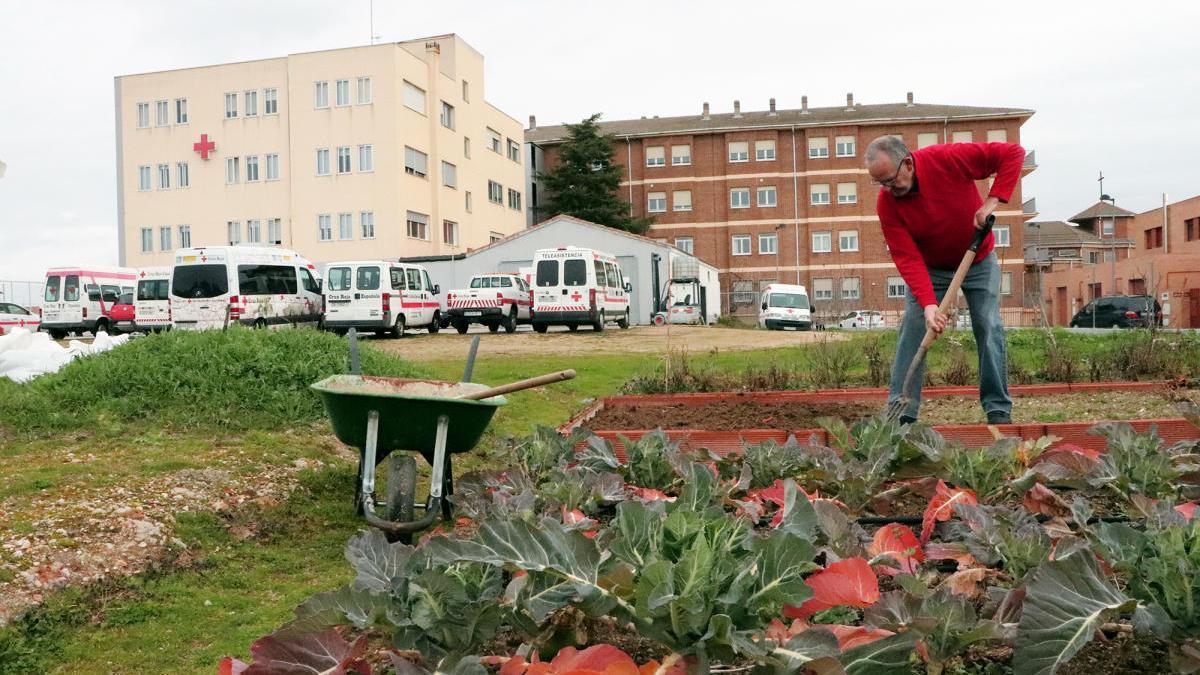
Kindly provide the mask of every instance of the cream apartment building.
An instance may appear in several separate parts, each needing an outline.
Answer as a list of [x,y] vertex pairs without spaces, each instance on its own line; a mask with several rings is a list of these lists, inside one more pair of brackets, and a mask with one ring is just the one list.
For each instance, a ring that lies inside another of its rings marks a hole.
[[520,123],[485,101],[484,57],[455,34],[407,41],[289,55],[285,57],[117,77],[115,84],[120,264],[130,266],[168,265],[176,248],[207,245],[277,245],[296,250],[315,262],[451,254],[482,246],[525,227]]

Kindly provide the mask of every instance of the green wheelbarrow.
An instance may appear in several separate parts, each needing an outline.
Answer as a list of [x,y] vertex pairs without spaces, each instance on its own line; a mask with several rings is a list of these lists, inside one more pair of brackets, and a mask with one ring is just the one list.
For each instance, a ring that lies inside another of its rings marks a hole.
[[[384,531],[390,540],[411,540],[411,535],[432,525],[439,516],[448,521],[452,513],[449,498],[453,491],[452,454],[473,450],[499,407],[508,403],[503,394],[573,378],[576,372],[567,370],[493,388],[480,384],[365,376],[352,374],[334,375],[312,385],[322,400],[337,439],[360,450],[355,500],[357,508],[369,524]],[[415,518],[416,464],[414,454],[419,454],[430,464],[433,475],[422,518]],[[383,516],[376,514],[375,483],[376,466],[391,455]]]

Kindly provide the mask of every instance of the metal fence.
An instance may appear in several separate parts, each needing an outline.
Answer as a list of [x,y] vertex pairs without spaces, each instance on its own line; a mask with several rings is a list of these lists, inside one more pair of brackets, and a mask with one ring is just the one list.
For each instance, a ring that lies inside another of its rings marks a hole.
[[27,307],[33,307],[40,306],[44,293],[45,282],[39,281],[0,280],[0,302],[11,302]]
[[[902,310],[893,306],[879,307],[869,306],[862,301],[812,301],[812,312],[814,320],[828,327],[835,327],[851,311],[859,309],[880,311],[885,318],[886,326],[892,328],[898,327],[902,314]],[[751,324],[756,323],[759,309],[758,304],[759,294],[757,290],[751,292],[743,291],[729,291],[722,293],[721,314],[735,318],[742,323]],[[1006,327],[1035,327],[1043,325],[1040,314],[1036,309],[1017,307],[1002,307],[1000,311],[1002,319]],[[959,325],[964,327],[968,326],[965,317]],[[961,312],[966,315],[966,306],[963,302]],[[889,305],[900,304],[890,300]]]

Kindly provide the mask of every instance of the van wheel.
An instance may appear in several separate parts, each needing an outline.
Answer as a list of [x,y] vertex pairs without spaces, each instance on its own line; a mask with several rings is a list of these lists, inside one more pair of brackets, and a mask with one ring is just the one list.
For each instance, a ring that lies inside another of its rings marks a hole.
[[488,328],[489,332],[494,333],[498,332],[500,325],[499,323],[489,323]]
[[579,328],[578,324],[569,324],[567,329],[571,332],[576,332]]
[[466,334],[469,328],[469,324],[465,322],[454,322],[454,327],[459,334]]
[[48,332],[52,339],[57,340],[61,340],[66,338],[67,332],[62,330],[49,329]]
[[535,332],[541,334],[546,334],[548,327],[548,325],[543,323],[533,323],[532,325]]
[[432,322],[429,325],[427,329],[429,334],[436,334],[440,329],[442,320],[439,312],[435,312]]
[[600,310],[597,321],[593,324],[593,329],[598,332],[603,331],[604,329],[606,319],[605,317],[604,310]]
[[94,337],[100,332],[108,332],[109,330],[108,322],[104,319],[99,319],[92,331]]
[[513,305],[509,314],[503,322],[503,327],[506,333],[511,333],[515,332],[517,325],[517,307]]
[[397,317],[394,325],[390,332],[392,338],[402,338],[406,327],[403,315],[397,316]]
[[618,320],[617,324],[620,329],[627,329],[630,327],[629,314],[629,310],[627,309],[624,314],[624,316],[622,319]]
[[258,318],[254,323],[254,328],[261,330],[266,328],[267,326],[264,318]]

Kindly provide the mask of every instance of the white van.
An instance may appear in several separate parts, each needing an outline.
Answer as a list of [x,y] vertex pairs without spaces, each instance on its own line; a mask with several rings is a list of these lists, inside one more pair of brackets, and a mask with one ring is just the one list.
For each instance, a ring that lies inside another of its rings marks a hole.
[[589,248],[571,247],[561,247],[553,249],[539,249],[534,254],[534,291],[532,323],[535,332],[544,333],[550,325],[565,325],[573,332],[580,325],[589,325],[599,332],[607,322],[615,322],[622,329],[629,328],[631,286],[627,283],[615,257]]
[[809,298],[804,285],[770,284],[762,290],[759,303],[758,326],[770,330],[780,330],[791,327],[800,330],[810,330],[812,326],[811,309]]
[[132,293],[137,272],[132,268],[106,267],[65,267],[49,269],[46,274],[45,291],[42,313],[41,330],[48,332],[54,339],[61,339],[71,332],[80,333],[88,330],[94,334],[101,331],[110,332],[115,324],[110,316],[111,307],[118,302],[123,293]]
[[380,335],[389,334],[394,337],[402,337],[405,330],[412,328],[426,328],[432,335],[445,325],[440,303],[437,297],[441,288],[430,281],[428,272],[422,266],[395,262],[375,260],[328,263],[325,268],[325,311],[324,328],[342,333],[352,327],[359,331],[371,330]]
[[202,330],[220,328],[236,323],[258,327],[287,324],[319,323],[321,316],[321,291],[313,272],[313,265],[293,251],[274,247],[256,246],[212,246],[176,250],[169,287],[170,311],[173,327],[184,330]]
[[149,267],[138,270],[136,293],[134,297],[134,311],[133,330],[147,333],[168,330],[171,325],[169,287],[171,275],[171,267]]

